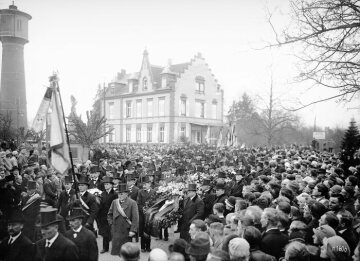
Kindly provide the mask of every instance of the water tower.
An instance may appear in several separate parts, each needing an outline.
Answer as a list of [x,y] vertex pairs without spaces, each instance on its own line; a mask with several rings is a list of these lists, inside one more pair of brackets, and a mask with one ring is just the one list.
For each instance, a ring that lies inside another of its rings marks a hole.
[[12,126],[17,128],[22,127],[27,128],[27,110],[26,91],[25,80],[24,57],[24,46],[28,41],[28,21],[32,18],[29,14],[19,11],[13,3],[8,9],[0,9],[0,40],[2,43],[2,61],[1,76],[0,99],[0,113],[4,115],[10,114],[12,118]]

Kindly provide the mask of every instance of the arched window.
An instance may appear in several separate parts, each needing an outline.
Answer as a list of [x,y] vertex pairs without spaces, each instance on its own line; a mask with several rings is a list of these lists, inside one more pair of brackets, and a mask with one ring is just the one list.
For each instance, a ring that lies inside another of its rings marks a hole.
[[148,81],[146,77],[144,77],[143,80],[143,90],[147,90],[148,86]]

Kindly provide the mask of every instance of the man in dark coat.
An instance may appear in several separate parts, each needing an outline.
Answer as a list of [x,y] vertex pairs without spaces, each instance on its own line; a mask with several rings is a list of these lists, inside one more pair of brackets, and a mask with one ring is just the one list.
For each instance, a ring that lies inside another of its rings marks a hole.
[[43,237],[44,238],[36,242],[36,261],[79,261],[79,251],[76,245],[70,240],[58,232],[58,224],[59,220],[56,219],[56,209],[50,208],[45,209],[40,212],[41,216],[41,232]]
[[3,239],[0,245],[0,260],[9,261],[27,261],[32,259],[35,253],[35,249],[34,245],[22,232],[23,225],[24,223],[24,219],[22,214],[20,210],[13,210],[9,219],[8,226],[8,230],[9,236]]
[[203,192],[202,197],[204,204],[204,218],[208,217],[209,215],[213,213],[212,209],[216,198],[216,196],[213,190],[210,185],[210,180],[208,179],[204,179],[203,182],[202,186],[202,190]]
[[220,180],[221,181],[217,181],[216,186],[216,198],[214,202],[214,204],[217,203],[223,203],[225,206],[225,201],[228,197],[225,193],[225,182]]
[[139,189],[135,184],[137,179],[136,175],[134,173],[130,174],[129,173],[125,176],[127,176],[127,182],[129,190],[129,197],[135,201],[137,201],[137,200]]
[[279,219],[278,210],[271,208],[266,208],[262,214],[261,219],[261,224],[265,231],[262,236],[261,245],[260,249],[266,253],[273,256],[278,260],[279,258],[284,256],[284,247],[289,243],[289,237],[283,233],[282,234],[278,228]]
[[189,184],[188,187],[187,198],[184,200],[183,205],[183,210],[184,208],[183,214],[181,218],[178,223],[179,225],[180,237],[188,242],[190,242],[189,228],[193,220],[198,219],[202,219],[204,214],[204,203],[199,197],[196,192],[197,191],[196,186],[196,184]]
[[95,196],[88,192],[87,191],[87,190],[89,186],[89,181],[87,177],[81,176],[78,182],[79,186],[80,196],[81,196],[80,203],[85,211],[86,211],[86,215],[84,219],[83,220],[83,225],[88,229],[94,232],[94,229],[93,224],[98,212],[99,207],[97,202]]
[[337,216],[339,220],[339,225],[337,230],[337,234],[340,236],[346,241],[350,248],[351,254],[353,254],[356,247],[358,243],[357,237],[352,225],[354,219],[352,215],[349,211],[345,210],[342,210],[338,212]]
[[138,230],[139,220],[139,216],[137,203],[127,196],[129,191],[126,182],[118,185],[118,198],[112,201],[108,214],[108,222],[111,227],[112,240],[112,244],[111,255],[119,256],[121,247],[125,242],[131,242],[132,239],[136,234]]
[[109,209],[113,200],[117,198],[117,195],[113,189],[113,185],[112,178],[108,177],[105,176],[102,181],[104,185],[105,191],[102,192],[101,196],[101,200],[99,208],[99,210],[97,218],[97,224],[99,229],[99,233],[103,238],[103,248],[100,252],[101,254],[109,251],[109,244],[111,236],[109,222],[108,224],[107,216]]
[[82,223],[82,219],[84,218],[83,211],[81,207],[77,207],[72,209],[69,217],[68,218],[70,225],[71,229],[65,232],[65,236],[69,239],[74,242],[77,247],[79,251],[79,261],[98,261],[98,248],[96,238],[92,232],[81,225]]
[[151,238],[149,234],[147,232],[145,226],[145,217],[144,208],[147,207],[148,203],[154,196],[156,192],[151,187],[152,184],[150,179],[149,176],[144,176],[142,182],[143,180],[143,189],[139,190],[138,195],[137,202],[139,210],[139,235],[141,238],[141,251],[143,252],[147,251],[150,252],[151,250],[150,246],[151,244]]
[[93,166],[90,168],[90,172],[89,189],[96,188],[100,190],[104,190],[104,186],[99,177],[100,173],[99,168],[97,166]]
[[56,175],[53,173],[54,174],[50,174],[44,181],[44,183],[43,187],[45,196],[45,201],[50,205],[54,207],[56,206],[57,202],[57,195],[58,197],[57,191],[57,187],[54,181],[56,179]]
[[[59,199],[57,205],[58,212],[65,220],[70,210],[70,206],[72,202],[76,199],[75,191],[72,187],[71,177],[69,176],[65,176],[64,181],[65,190],[63,190],[60,194]],[[66,223],[66,228],[69,229],[68,222],[67,220]]]
[[242,190],[244,185],[243,178],[241,170],[237,170],[235,176],[236,183],[234,183],[234,184],[230,190],[229,196],[240,197],[242,197]]
[[35,230],[35,226],[36,220],[40,210],[41,197],[40,196],[36,191],[36,182],[34,181],[28,181],[27,186],[27,196],[23,198],[22,203],[22,213],[24,217],[25,221],[23,231],[24,235],[28,237],[31,241],[35,241],[36,237]]

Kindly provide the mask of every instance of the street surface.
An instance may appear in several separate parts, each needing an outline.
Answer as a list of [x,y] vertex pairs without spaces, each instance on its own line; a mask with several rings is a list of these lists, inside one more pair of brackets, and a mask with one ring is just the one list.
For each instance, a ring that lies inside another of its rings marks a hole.
[[[160,240],[156,240],[156,238],[152,237],[151,243],[151,247],[152,249],[156,248],[160,248],[164,250],[169,254],[168,249],[169,245],[173,243],[176,238],[179,238],[179,233],[174,234],[174,227],[170,227],[172,228],[169,228],[169,241]],[[121,259],[117,256],[110,255],[110,251],[108,252],[103,254],[99,254],[99,261],[118,261]],[[146,253],[141,253],[141,257],[140,260],[143,261],[147,261],[149,256],[149,252],[144,252]],[[102,248],[102,237],[98,236],[97,240],[99,252]],[[140,238],[138,244],[140,249]],[[110,249],[111,251],[111,242],[110,244]]]

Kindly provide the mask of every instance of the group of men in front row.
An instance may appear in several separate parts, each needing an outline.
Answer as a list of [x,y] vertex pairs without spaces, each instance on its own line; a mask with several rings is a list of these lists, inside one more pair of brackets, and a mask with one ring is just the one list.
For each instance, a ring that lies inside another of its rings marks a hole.
[[115,188],[112,177],[104,176],[101,181],[102,192],[99,198],[89,192],[89,179],[85,176],[78,176],[79,195],[75,193],[71,176],[64,176],[64,189],[59,196],[57,207],[52,206],[43,201],[36,191],[36,181],[28,181],[27,188],[27,194],[23,200],[22,209],[12,209],[7,226],[9,236],[0,242],[0,260],[11,261],[31,260],[38,261],[74,261],[78,260],[97,261],[99,254],[94,226],[95,219],[99,233],[103,238],[103,248],[100,253],[109,252],[109,242],[112,241],[111,254],[119,256],[121,246],[125,243],[141,237],[141,244],[142,252],[150,251],[150,237],[144,233],[145,216],[143,211],[146,201],[154,195],[156,191],[151,188],[151,178],[145,176],[142,180],[142,189],[138,189],[134,184],[135,179],[128,178],[129,183],[119,183]]

